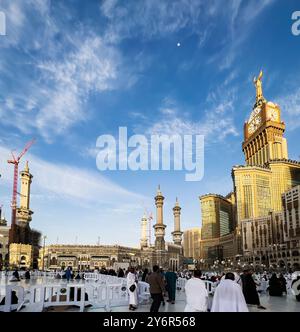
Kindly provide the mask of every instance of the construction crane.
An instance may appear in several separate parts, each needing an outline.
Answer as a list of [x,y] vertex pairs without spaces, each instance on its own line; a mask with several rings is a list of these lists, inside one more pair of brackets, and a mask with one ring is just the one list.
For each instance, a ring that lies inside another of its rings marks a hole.
[[27,143],[23,150],[18,157],[15,157],[15,156],[12,151],[12,159],[7,161],[9,164],[13,164],[14,166],[13,190],[12,199],[12,203],[11,208],[12,206],[11,226],[11,230],[10,234],[9,243],[13,243],[15,235],[16,218],[16,214],[18,187],[18,168],[20,160],[34,143],[35,143],[35,139],[33,139]]

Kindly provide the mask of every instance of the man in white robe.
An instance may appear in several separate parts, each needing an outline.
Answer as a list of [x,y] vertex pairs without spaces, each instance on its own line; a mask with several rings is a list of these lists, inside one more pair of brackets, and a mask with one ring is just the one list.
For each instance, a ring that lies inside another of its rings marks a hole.
[[241,286],[235,281],[235,277],[233,273],[230,272],[225,274],[225,279],[220,282],[215,291],[212,305],[211,312],[247,312],[249,311],[243,294]]
[[[135,272],[133,267],[131,267],[127,275],[127,287],[129,295],[129,310],[134,310],[136,309],[138,304],[137,287],[136,277]],[[134,289],[134,290],[131,289],[135,288]]]
[[184,312],[205,312],[207,311],[208,299],[208,293],[205,286],[205,282],[200,279],[201,277],[201,271],[199,270],[195,270],[194,272],[194,276],[186,282],[185,286],[186,302],[186,306],[184,310]]

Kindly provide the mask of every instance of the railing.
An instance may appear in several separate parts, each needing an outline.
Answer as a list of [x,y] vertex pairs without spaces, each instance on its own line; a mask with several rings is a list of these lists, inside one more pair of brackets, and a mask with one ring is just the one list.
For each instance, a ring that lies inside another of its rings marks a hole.
[[50,307],[63,306],[79,306],[81,313],[84,309],[85,301],[85,288],[83,284],[78,284],[56,285],[50,284],[52,285],[44,285],[34,286],[30,287],[29,292],[29,297],[25,300],[24,304],[27,308],[32,311],[41,311],[46,308]]
[[12,285],[8,285],[4,286],[0,286],[0,303],[4,303],[0,305],[0,311],[7,312],[13,311],[15,310],[19,311],[24,303],[24,288],[20,286]]
[[[27,290],[21,286],[17,286],[11,285],[1,286],[1,293],[5,298],[5,304],[0,306],[0,311],[5,311],[20,310],[23,306],[25,311],[29,311],[40,312],[49,307],[64,306],[78,306],[82,312],[87,304],[97,308],[104,308],[108,311],[111,311],[111,308],[119,306],[127,306],[129,302],[129,296],[127,288],[126,279],[122,278],[117,278],[118,283],[114,284],[97,282],[80,284],[74,283],[47,284],[45,285],[32,285]],[[139,303],[143,304],[148,302],[150,298],[149,285],[144,282],[139,282],[137,291]],[[12,291],[16,291],[17,298],[17,303],[12,304]],[[114,280],[114,278],[105,278],[108,280]]]

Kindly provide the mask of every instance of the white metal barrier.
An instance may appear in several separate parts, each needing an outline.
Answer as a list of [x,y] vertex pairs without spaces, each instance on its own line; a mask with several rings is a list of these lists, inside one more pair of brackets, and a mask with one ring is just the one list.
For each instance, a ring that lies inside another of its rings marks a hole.
[[151,296],[150,291],[150,286],[149,284],[145,282],[139,281],[137,285],[138,285],[138,297],[139,303],[148,303],[150,299]]
[[42,311],[44,308],[60,306],[78,306],[81,312],[84,310],[86,294],[85,288],[83,284],[78,284],[56,285],[50,284],[52,285],[42,285],[34,286],[30,287],[29,292],[29,297],[25,300],[24,304],[28,310],[33,311]]
[[[78,306],[82,312],[85,306],[90,305],[96,308],[104,308],[108,311],[111,311],[111,308],[119,306],[127,306],[129,303],[129,296],[125,278],[122,283],[114,284],[94,284],[90,283],[86,284],[67,283],[63,284],[57,284],[37,285],[31,286],[26,290],[21,286],[7,285],[1,287],[1,295],[3,292],[3,298],[5,295],[5,304],[0,306],[0,311],[4,311],[8,312],[14,310],[20,310],[23,305],[24,311],[41,312],[44,308],[60,306]],[[146,282],[138,282],[138,299],[140,304],[143,304],[150,299],[149,286]],[[12,304],[12,292],[15,291],[18,298],[17,303]]]
[[[0,311],[7,312],[13,311],[15,310],[19,311],[24,303],[24,288],[20,286],[12,285],[8,285],[4,286],[0,286],[0,304],[2,301],[5,303],[0,305]],[[18,303],[12,303],[16,301]]]

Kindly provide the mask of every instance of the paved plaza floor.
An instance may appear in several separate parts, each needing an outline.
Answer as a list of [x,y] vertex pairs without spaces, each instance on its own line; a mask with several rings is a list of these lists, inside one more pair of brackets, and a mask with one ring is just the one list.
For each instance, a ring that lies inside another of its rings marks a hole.
[[[248,306],[250,312],[300,312],[300,302],[297,302],[294,296],[291,295],[279,297],[271,297],[268,295],[261,295],[260,298],[261,304],[267,309],[259,309],[255,306]],[[184,294],[181,294],[174,304],[166,302],[165,306],[161,305],[159,312],[183,312],[185,307],[185,298]],[[129,310],[127,306],[123,307],[115,307],[111,309],[111,312],[128,312]],[[137,312],[150,312],[150,304],[148,305],[142,305],[137,308]],[[96,312],[103,312],[105,309],[89,308],[85,311]],[[212,299],[210,295],[209,302],[211,305]]]

